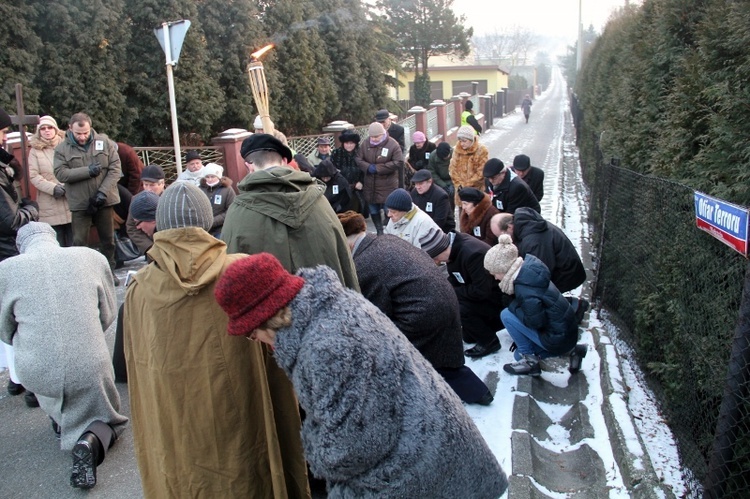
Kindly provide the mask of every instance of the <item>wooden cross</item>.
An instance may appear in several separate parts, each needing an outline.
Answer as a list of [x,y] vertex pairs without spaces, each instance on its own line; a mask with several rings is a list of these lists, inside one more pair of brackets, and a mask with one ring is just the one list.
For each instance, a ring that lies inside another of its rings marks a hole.
[[15,85],[17,109],[17,114],[10,116],[12,124],[18,125],[20,134],[21,144],[22,163],[24,172],[25,186],[25,195],[29,196],[30,191],[28,170],[28,153],[27,148],[26,125],[35,125],[39,123],[40,119],[38,115],[26,115],[24,111],[22,88],[22,84],[18,83]]

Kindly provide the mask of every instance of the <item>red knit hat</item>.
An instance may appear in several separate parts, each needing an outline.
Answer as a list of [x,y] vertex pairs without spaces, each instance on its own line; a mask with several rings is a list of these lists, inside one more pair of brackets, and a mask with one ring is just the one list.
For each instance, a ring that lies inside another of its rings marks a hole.
[[229,316],[228,335],[246,336],[276,314],[280,309],[289,304],[299,292],[305,283],[304,279],[287,272],[273,255],[268,253],[260,253],[236,261],[229,266],[217,283],[214,293],[218,303]]

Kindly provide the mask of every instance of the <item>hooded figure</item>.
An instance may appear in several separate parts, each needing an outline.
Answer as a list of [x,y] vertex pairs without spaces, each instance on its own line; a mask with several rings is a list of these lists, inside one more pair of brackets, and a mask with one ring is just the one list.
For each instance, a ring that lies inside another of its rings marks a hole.
[[312,175],[320,180],[327,186],[324,195],[331,205],[335,213],[341,213],[351,209],[352,201],[352,195],[349,183],[338,170],[330,159],[325,159],[316,167]]
[[497,498],[507,489],[507,477],[457,396],[429,363],[383,313],[361,295],[343,287],[332,270],[324,266],[302,269],[294,276],[286,272],[271,254],[258,254],[236,262],[228,268],[216,288],[217,300],[231,318],[228,331],[230,335],[246,336],[274,346],[274,356],[293,384],[306,415],[301,434],[312,474],[327,480],[329,498],[360,497],[406,497],[413,498],[446,497]]
[[226,335],[228,318],[214,300],[214,286],[227,265],[245,255],[226,255],[226,244],[207,233],[213,223],[213,215],[208,198],[199,188],[186,182],[177,182],[165,190],[158,204],[153,248],[148,253],[154,262],[139,270],[128,287],[124,307],[124,343],[136,455],[145,497],[309,497],[305,464],[301,446],[299,413],[292,386],[271,357],[271,351],[264,346]]
[[[0,340],[14,346],[16,372],[24,386],[36,394],[40,407],[53,419],[55,431],[60,433],[60,448],[73,453],[72,487],[91,488],[96,484],[96,469],[128,419],[120,413],[120,399],[114,381],[114,374],[104,332],[116,317],[116,299],[108,262],[98,251],[85,247],[60,248],[51,225],[39,222],[31,222],[18,230],[17,242],[20,255],[0,263]],[[76,283],[74,293],[65,283]]]

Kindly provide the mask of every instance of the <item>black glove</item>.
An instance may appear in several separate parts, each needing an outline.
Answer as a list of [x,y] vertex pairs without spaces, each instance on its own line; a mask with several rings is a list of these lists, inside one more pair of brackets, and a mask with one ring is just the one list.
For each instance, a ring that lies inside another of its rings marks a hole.
[[107,199],[107,195],[104,193],[100,191],[98,191],[94,198],[94,204],[97,208],[101,208],[106,203]]
[[89,172],[90,177],[94,177],[98,176],[101,172],[101,168],[100,164],[95,162],[88,166]]
[[417,160],[415,164],[415,169],[422,169],[424,166],[424,161],[422,160]]
[[38,203],[34,201],[29,198],[22,198],[20,205],[20,207],[25,208],[30,206],[34,208],[38,211],[39,207]]
[[55,199],[59,199],[65,196],[66,191],[65,190],[63,186],[58,184],[59,185],[55,185],[53,195]]
[[86,209],[86,214],[90,216],[93,216],[98,210],[98,206],[94,203],[96,203],[96,196],[92,196],[89,200],[88,205]]
[[451,184],[449,184],[446,189],[447,193],[451,196],[454,196],[455,192],[455,189],[453,185]]

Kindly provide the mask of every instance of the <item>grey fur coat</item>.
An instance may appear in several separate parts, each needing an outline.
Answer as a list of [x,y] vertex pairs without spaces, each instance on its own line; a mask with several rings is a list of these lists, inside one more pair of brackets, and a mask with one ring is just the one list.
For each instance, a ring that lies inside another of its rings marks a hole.
[[[54,231],[46,224],[32,222],[19,230],[19,241],[26,232],[34,232],[25,239],[19,248],[21,255],[0,262],[0,340],[14,346],[16,369],[21,383],[36,395],[43,410],[62,426],[61,449],[70,450],[90,423],[97,420],[110,424],[119,432],[127,418],[119,413],[120,398],[114,383],[113,368],[104,333],[117,315],[115,292],[109,266],[105,257],[93,249],[82,247],[59,248]],[[36,232],[42,226],[46,226],[50,232]]]
[[362,296],[343,287],[335,273],[326,267],[321,266],[314,269],[301,269],[296,273],[307,282],[291,303],[292,325],[277,332],[274,356],[291,379],[306,416],[302,430],[303,446],[313,474],[327,481],[330,498],[498,498],[508,486],[505,474],[455,393],[384,314]]

